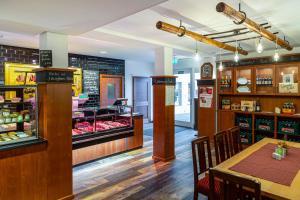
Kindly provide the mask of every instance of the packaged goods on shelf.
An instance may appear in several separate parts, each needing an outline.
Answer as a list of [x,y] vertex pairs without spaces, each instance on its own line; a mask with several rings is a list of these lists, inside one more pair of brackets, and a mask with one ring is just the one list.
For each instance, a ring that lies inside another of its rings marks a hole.
[[254,101],[250,101],[242,100],[241,103],[241,109],[242,111],[251,112],[255,111],[256,107],[256,102]]
[[299,131],[299,122],[297,121],[281,120],[280,120],[278,124],[278,133],[281,134],[285,134],[298,135],[300,134]]

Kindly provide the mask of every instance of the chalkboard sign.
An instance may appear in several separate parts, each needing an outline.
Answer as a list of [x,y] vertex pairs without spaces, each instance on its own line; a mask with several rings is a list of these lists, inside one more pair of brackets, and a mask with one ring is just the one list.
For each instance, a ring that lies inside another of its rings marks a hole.
[[53,82],[58,83],[73,83],[73,72],[69,71],[37,71],[36,74],[36,79],[37,83]]
[[88,70],[83,70],[83,87],[84,93],[91,94],[99,94],[99,73],[98,71]]
[[50,50],[40,50],[40,55],[39,53],[40,59],[40,66],[43,67],[52,67],[52,51]]

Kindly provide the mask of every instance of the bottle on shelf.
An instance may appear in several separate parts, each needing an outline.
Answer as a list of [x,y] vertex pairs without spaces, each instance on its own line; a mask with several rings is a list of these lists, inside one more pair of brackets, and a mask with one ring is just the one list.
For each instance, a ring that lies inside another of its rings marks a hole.
[[255,111],[257,112],[261,112],[261,105],[258,99],[256,101],[256,106]]
[[261,76],[257,75],[256,80],[256,84],[259,85],[260,85],[260,77]]

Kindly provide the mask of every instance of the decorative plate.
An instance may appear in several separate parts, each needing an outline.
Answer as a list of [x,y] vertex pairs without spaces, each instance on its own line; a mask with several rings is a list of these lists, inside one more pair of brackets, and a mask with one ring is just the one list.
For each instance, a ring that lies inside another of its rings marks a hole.
[[247,85],[248,81],[246,78],[241,77],[241,78],[238,79],[237,82],[239,85]]

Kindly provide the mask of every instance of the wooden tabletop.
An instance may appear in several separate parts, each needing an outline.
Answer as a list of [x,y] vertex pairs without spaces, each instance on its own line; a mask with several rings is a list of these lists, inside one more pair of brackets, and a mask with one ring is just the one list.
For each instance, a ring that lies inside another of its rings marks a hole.
[[[263,195],[266,196],[270,197],[277,200],[284,200],[288,199],[293,200],[299,200],[300,198],[300,169],[298,172],[291,185],[292,186],[287,186],[279,184],[273,182],[258,178],[247,175],[230,170],[228,169],[238,163],[245,158],[266,144],[270,143],[274,143],[277,144],[279,140],[267,138],[264,138],[264,139],[258,142],[244,150],[238,154],[220,164],[213,168],[220,170],[233,174],[251,178],[260,181],[261,185],[261,190]],[[300,148],[300,143],[291,142],[287,142],[288,145],[294,147]]]

